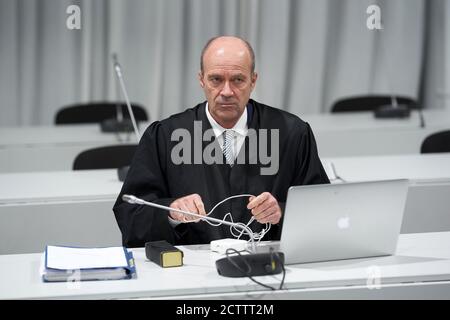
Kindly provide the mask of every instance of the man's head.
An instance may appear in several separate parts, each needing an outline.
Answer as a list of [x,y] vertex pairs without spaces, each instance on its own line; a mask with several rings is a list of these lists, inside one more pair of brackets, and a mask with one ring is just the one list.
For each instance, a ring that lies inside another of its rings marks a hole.
[[256,84],[257,75],[254,71],[255,65],[255,60],[253,50],[247,42],[237,37],[226,36],[222,36],[211,39],[205,46],[202,52],[201,61],[201,69],[199,73],[199,80],[207,98],[210,112],[214,119],[222,126],[226,128],[232,128],[244,111],[245,107]]

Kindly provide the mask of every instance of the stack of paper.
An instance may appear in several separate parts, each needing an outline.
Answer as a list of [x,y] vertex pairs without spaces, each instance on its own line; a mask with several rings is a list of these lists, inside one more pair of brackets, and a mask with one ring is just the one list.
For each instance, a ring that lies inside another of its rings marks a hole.
[[43,256],[43,260],[41,268],[41,274],[44,281],[52,282],[59,281],[73,281],[96,280],[114,280],[135,278],[136,272],[133,256],[126,248],[122,247],[92,248],[79,248],[55,246],[47,246]]

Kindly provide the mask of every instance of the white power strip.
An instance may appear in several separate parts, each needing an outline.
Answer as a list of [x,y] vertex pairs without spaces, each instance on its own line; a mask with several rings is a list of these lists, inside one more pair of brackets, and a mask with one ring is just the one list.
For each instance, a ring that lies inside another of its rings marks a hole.
[[227,238],[225,239],[215,240],[210,242],[210,250],[221,254],[225,254],[226,250],[230,248],[234,249],[238,251],[246,250],[247,248],[247,241],[245,240]]

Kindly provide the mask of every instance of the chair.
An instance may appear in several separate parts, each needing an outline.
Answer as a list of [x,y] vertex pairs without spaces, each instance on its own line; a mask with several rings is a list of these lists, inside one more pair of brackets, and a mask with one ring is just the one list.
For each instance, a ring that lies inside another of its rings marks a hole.
[[137,148],[137,144],[126,144],[122,145],[117,145],[101,147],[86,150],[77,155],[73,163],[73,170],[105,169],[118,168],[126,167],[130,165],[135,152]]
[[443,131],[432,134],[425,138],[423,142],[422,143],[420,152],[423,153],[437,153],[450,152],[450,130],[445,130],[447,131]]
[[[117,108],[116,110],[117,103],[113,102],[100,102],[96,103],[90,103],[73,105],[64,107],[58,111],[55,117],[55,124],[69,124],[92,123],[100,123],[105,120],[117,117]],[[146,110],[141,105],[135,104],[131,104],[132,109],[137,122],[142,121],[148,121],[148,116]],[[130,119],[128,109],[125,103],[118,103],[121,107],[124,120],[125,119]]]
[[[391,104],[391,97],[388,95],[385,96],[381,95],[362,95],[360,96],[356,96],[344,98],[337,101],[332,107],[331,111],[332,113],[343,112],[366,111],[373,111],[379,107],[379,106]],[[396,96],[398,104],[404,104],[408,105],[410,109],[414,109],[418,108],[417,102],[411,98],[407,97],[400,96]]]

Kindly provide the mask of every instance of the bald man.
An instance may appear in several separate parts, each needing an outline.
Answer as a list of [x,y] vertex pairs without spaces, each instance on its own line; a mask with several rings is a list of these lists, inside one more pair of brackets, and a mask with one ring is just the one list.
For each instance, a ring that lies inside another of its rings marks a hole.
[[211,213],[211,217],[247,224],[253,216],[254,220],[249,226],[255,232],[270,228],[263,240],[280,240],[284,206],[289,186],[299,185],[329,183],[317,153],[317,148],[310,126],[294,115],[249,99],[259,77],[255,71],[255,55],[249,43],[237,37],[222,36],[209,40],[202,51],[198,79],[207,101],[161,121],[156,121],[149,126],[142,137],[122,189],[113,209],[121,232],[124,247],[143,247],[147,241],[165,240],[176,245],[208,243],[212,240],[235,237],[227,225],[214,226],[190,216],[173,211],[169,213],[152,207],[132,205],[122,201],[122,194],[131,194],[149,201],[178,209],[205,215],[218,203],[227,197],[244,194],[249,196],[234,198],[220,205]]

